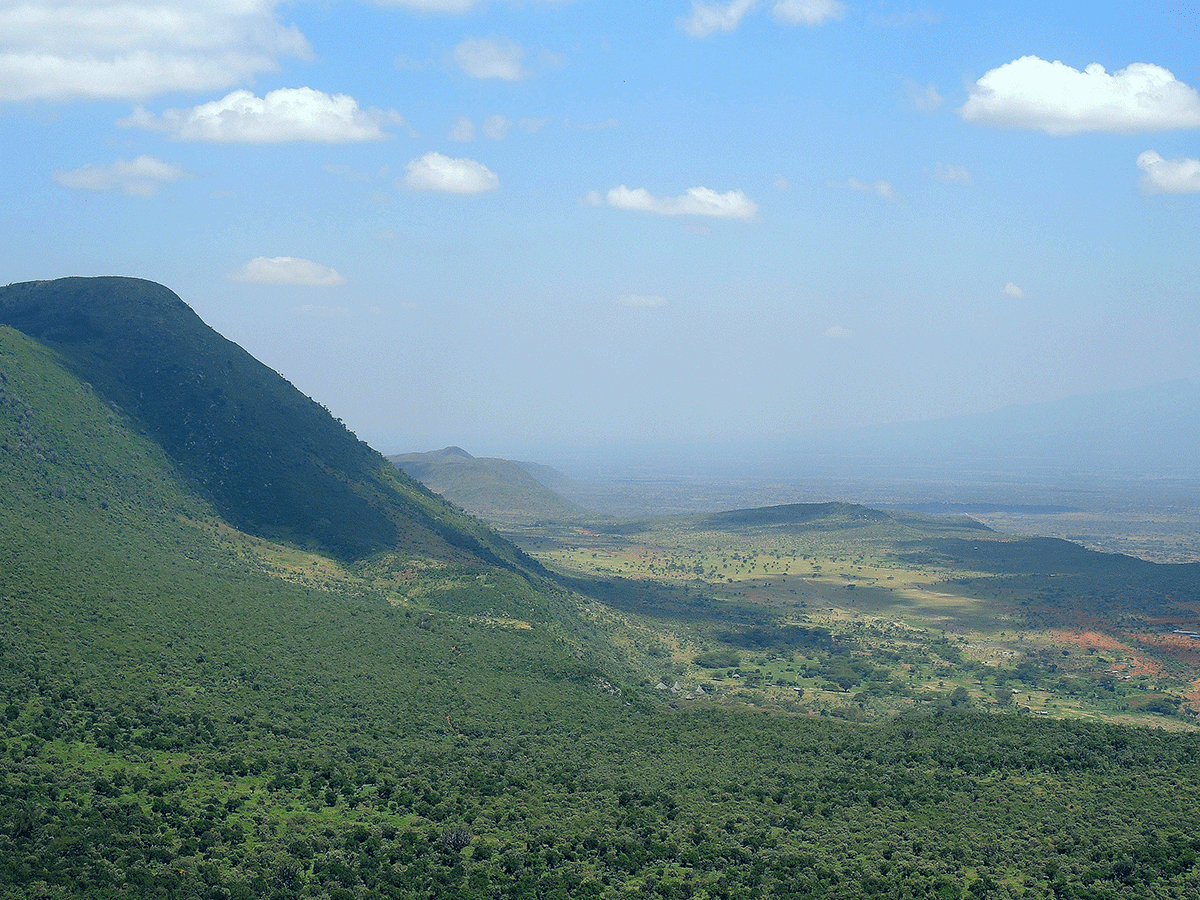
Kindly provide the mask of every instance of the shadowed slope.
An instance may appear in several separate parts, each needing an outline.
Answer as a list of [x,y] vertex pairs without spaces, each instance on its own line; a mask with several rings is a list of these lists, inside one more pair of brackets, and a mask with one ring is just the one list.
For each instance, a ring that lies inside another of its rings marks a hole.
[[156,441],[224,518],[244,531],[325,551],[347,560],[394,548],[439,557],[474,557],[503,566],[519,565],[520,553],[386,463],[382,456],[354,436],[323,407],[299,392],[284,378],[211,329],[175,293],[153,282],[119,277],[62,279],[11,285],[0,290],[0,321],[58,350],[72,370]]

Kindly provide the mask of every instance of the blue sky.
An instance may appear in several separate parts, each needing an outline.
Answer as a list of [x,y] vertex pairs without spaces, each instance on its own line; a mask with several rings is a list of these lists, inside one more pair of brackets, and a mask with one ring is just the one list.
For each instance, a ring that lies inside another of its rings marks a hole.
[[628,442],[784,437],[813,428],[928,419],[1200,375],[1200,11],[1195,4],[900,3],[805,0],[640,3],[585,0],[296,0],[30,0],[0,3],[1,260],[6,281],[122,273],[166,283],[210,324],[327,406],[362,438],[386,453],[460,445],[477,454],[544,458],[550,449]]

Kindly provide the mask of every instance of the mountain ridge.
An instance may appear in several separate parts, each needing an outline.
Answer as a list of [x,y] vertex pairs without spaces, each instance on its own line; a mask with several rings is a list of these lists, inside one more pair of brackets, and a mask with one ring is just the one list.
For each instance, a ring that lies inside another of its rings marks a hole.
[[0,321],[57,351],[74,373],[164,448],[178,468],[230,523],[251,534],[328,551],[345,561],[399,548],[518,569],[531,563],[519,551],[388,464],[379,453],[353,435],[322,406],[299,392],[284,378],[211,329],[177,295],[161,285],[140,279],[109,276],[22,283],[0,288]]

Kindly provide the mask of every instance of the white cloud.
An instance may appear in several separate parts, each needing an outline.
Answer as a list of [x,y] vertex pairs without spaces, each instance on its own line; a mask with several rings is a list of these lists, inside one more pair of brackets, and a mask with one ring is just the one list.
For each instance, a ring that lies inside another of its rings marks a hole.
[[742,18],[757,5],[757,0],[730,0],[724,3],[693,0],[691,13],[686,16],[680,16],[677,22],[680,28],[693,37],[705,37],[717,31],[730,32],[737,28]]
[[1140,181],[1141,189],[1148,193],[1200,193],[1200,159],[1182,158],[1167,160],[1155,151],[1149,150],[1140,154],[1137,159],[1137,164],[1145,173]]
[[666,298],[658,295],[646,295],[630,294],[618,298],[617,303],[622,306],[640,308],[650,308],[662,306],[666,304]]
[[665,215],[694,215],[745,220],[757,218],[758,206],[739,189],[720,193],[705,187],[690,187],[682,196],[657,198],[643,188],[629,189],[622,185],[608,191],[606,197],[607,203],[614,208],[650,212]]
[[151,156],[141,155],[130,161],[119,159],[108,165],[89,164],[77,169],[56,171],[53,177],[59,183],[72,189],[99,191],[119,190],[129,195],[147,197],[155,195],[164,184],[173,182],[187,175],[182,169]]
[[896,199],[894,191],[890,183],[880,180],[873,183],[865,183],[851,177],[847,182],[847,186],[854,190],[862,192],[873,193],[885,200],[892,201]]
[[787,191],[790,187],[790,180],[785,176],[780,174],[776,176],[773,182],[773,186],[780,191]]
[[453,127],[450,133],[450,139],[459,142],[472,142],[475,138],[475,127],[472,121],[465,117],[460,117]]
[[841,339],[850,337],[854,334],[852,331],[839,325],[835,325],[827,329],[823,334],[824,337],[830,339]]
[[[708,2],[704,0],[693,0],[690,14],[677,18],[677,26],[693,37],[706,37],[716,32],[731,32],[737,29],[743,18],[758,6],[758,0],[727,0],[723,2]],[[845,5],[837,0],[777,0],[772,8],[772,16],[776,21],[786,25],[804,25],[813,26],[841,17],[845,11]]]
[[509,81],[518,81],[527,76],[522,64],[525,54],[524,48],[512,41],[505,39],[493,39],[471,38],[463,41],[455,48],[453,56],[462,70],[471,77],[481,79],[499,79]]
[[1003,289],[1003,293],[1008,296],[1017,299],[1022,299],[1026,296],[1025,291],[1014,283],[1010,281],[1006,283]]
[[972,180],[969,172],[965,167],[950,164],[938,163],[936,169],[936,177],[943,182],[958,184],[971,184]]
[[251,283],[299,286],[335,286],[343,284],[345,279],[334,269],[303,258],[285,257],[257,257],[244,264],[239,270],[229,276],[232,280]]
[[360,109],[354,98],[344,94],[330,95],[307,87],[270,91],[262,99],[246,90],[236,90],[221,99],[189,109],[171,109],[156,117],[140,108],[118,124],[163,131],[176,140],[212,142],[272,143],[298,141],[345,143],[383,139],[388,136],[379,126],[385,117],[397,122],[404,121],[395,113]]
[[278,70],[280,57],[310,57],[308,42],[295,26],[283,26],[275,16],[279,0],[68,0],[27,0],[0,4],[0,101],[95,99],[143,100],[160,94],[177,91],[207,91],[229,87],[263,72]]
[[470,11],[479,5],[479,0],[379,0],[382,4],[399,6],[422,12],[460,14]]
[[1052,135],[1068,135],[1088,132],[1133,133],[1200,127],[1200,92],[1177,80],[1171,72],[1153,64],[1135,63],[1111,74],[1094,62],[1081,72],[1059,61],[1051,63],[1034,56],[1026,56],[985,73],[970,90],[968,100],[958,111],[964,120],[1002,127],[1040,130]]
[[498,114],[494,114],[485,119],[482,126],[485,135],[494,140],[503,140],[512,124],[510,120],[503,116]]
[[414,190],[424,190],[469,195],[495,190],[499,187],[498,177],[487,167],[473,160],[461,158],[450,158],[436,152],[430,152],[419,158],[411,161],[406,165],[407,173],[402,182],[405,187]]
[[845,5],[837,0],[778,0],[771,12],[776,20],[789,25],[802,25],[815,26],[841,17],[845,11]]

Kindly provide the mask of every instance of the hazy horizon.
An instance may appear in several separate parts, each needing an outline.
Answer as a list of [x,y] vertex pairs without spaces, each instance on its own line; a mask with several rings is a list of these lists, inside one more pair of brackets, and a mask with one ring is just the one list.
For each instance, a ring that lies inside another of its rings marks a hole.
[[802,0],[603,4],[586,0],[339,0],[329,3],[34,0],[0,13],[0,123],[7,151],[0,185],[7,202],[0,259],[8,282],[105,273],[146,277],[171,287],[217,330],[284,375],[384,453],[455,445],[498,455],[526,446],[751,441],[823,429],[930,420],[1200,377],[1200,96],[1199,17],[1191,4],[905,4]]

